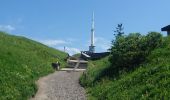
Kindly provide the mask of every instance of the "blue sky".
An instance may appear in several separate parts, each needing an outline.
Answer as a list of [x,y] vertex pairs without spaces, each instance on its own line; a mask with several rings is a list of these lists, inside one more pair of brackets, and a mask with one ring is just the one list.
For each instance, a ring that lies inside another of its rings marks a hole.
[[[124,27],[124,31],[126,34],[134,32],[139,32],[142,34],[147,34],[147,32],[154,31],[161,32],[160,28],[169,24],[170,24],[170,17],[169,8],[170,0],[0,0],[1,7],[0,8],[0,30],[5,31],[11,34],[24,36],[34,40],[36,40],[47,45],[58,49],[63,50],[64,46],[66,46],[66,51],[72,54],[76,53],[83,50],[88,50],[89,43],[90,37],[90,33],[92,13],[94,10],[95,16],[95,38],[96,52],[100,52],[105,51],[109,48],[111,41],[114,37],[113,35],[116,25],[123,22]],[[163,35],[166,35],[166,32],[162,32]]]

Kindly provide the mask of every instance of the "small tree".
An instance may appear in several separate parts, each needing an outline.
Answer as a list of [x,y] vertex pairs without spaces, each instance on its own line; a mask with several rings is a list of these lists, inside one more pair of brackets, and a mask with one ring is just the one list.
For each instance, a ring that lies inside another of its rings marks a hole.
[[121,36],[125,33],[123,31],[124,29],[123,24],[118,24],[115,31],[114,30],[115,34],[114,34],[116,38]]
[[[122,37],[123,37],[124,32],[123,31],[124,29],[123,24],[118,24],[115,31],[114,32],[115,39],[112,40],[112,44],[111,48],[112,48],[118,43],[116,43],[119,38]],[[110,48],[109,50],[111,50]]]

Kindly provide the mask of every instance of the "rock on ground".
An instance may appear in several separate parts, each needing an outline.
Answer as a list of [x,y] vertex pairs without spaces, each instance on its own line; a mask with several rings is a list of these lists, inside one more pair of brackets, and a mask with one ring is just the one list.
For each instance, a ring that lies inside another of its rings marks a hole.
[[58,71],[45,77],[41,78],[37,81],[38,89],[38,91],[34,98],[30,99],[33,100],[86,100],[85,92],[84,88],[79,85],[79,78],[82,73],[83,72],[69,71]]

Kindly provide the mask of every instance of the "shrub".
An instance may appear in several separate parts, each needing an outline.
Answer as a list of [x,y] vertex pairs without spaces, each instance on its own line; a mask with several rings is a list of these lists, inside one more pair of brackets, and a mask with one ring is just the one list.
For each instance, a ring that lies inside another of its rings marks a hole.
[[160,33],[154,32],[150,32],[148,35],[144,36],[138,33],[132,33],[127,36],[121,36],[117,37],[115,41],[112,41],[111,53],[110,62],[111,62],[113,67],[114,67],[114,70],[120,70],[125,69],[130,70],[134,68],[134,67],[139,65],[141,62],[145,61],[146,58],[151,51],[157,47],[159,47],[161,45],[162,41],[162,35]]

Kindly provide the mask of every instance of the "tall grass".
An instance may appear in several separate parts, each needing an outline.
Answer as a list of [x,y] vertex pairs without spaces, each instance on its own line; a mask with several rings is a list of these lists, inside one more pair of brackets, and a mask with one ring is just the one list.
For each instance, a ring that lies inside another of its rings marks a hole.
[[65,64],[64,60],[67,55],[64,53],[60,51],[48,47],[44,45],[29,39],[22,37],[15,36],[9,35],[3,32],[0,32],[0,100],[25,100],[29,98],[34,95],[37,90],[37,88],[35,84],[35,81],[40,77],[48,74],[49,73],[53,72],[51,65],[52,62],[60,61],[63,67]]
[[[107,63],[100,71],[101,62],[106,62],[106,59],[102,59],[95,62],[93,61],[89,63],[95,63],[93,67],[89,64],[89,68],[87,68],[92,70],[87,70],[86,75],[83,75],[80,81],[86,88],[88,95],[89,100],[128,100],[145,99],[158,100],[160,99],[165,100],[169,100],[170,98],[170,38],[168,37],[163,39],[164,43],[163,46],[152,51],[150,55],[146,58],[146,61],[139,65],[135,70],[127,71],[122,72],[119,76],[109,77],[111,76],[102,77],[97,81],[92,81],[88,80],[90,79],[94,80],[97,76],[101,76],[97,73],[103,72],[101,70],[109,69],[108,68]],[[89,77],[87,78],[82,78],[84,77]],[[114,73],[115,72],[111,73],[114,74]],[[98,68],[99,65],[99,70]]]
[[103,71],[107,69],[108,67],[109,69],[110,64],[108,60],[109,58],[110,57],[106,57],[104,58],[99,60],[89,61],[87,71],[80,77],[80,81],[81,85],[85,86],[86,87],[90,86],[90,87],[95,85],[96,82],[100,80],[101,77],[103,77]]

